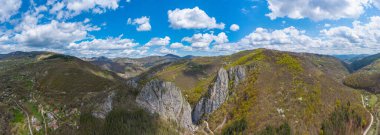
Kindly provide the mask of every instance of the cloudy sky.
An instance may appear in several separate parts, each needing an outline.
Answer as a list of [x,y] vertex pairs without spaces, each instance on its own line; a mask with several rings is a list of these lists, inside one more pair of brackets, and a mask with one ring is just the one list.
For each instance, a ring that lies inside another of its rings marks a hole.
[[229,54],[243,50],[259,48],[267,48],[286,51],[305,52],[324,54],[371,54],[380,52],[380,0],[64,0],[60,1],[54,0],[0,0],[0,53],[7,53],[15,51],[53,51],[83,57],[105,56],[110,57],[142,57],[152,55],[176,54],[181,56],[188,55],[220,55]]

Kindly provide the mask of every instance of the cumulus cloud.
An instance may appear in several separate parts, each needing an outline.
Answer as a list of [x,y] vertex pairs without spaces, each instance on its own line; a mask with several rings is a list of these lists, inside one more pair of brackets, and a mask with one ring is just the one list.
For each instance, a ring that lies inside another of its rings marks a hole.
[[380,9],[380,0],[370,0],[369,2],[375,7],[379,9]]
[[0,23],[1,23],[5,22],[9,20],[11,16],[12,16],[19,12],[18,11],[21,6],[22,2],[21,0],[1,0],[0,3]]
[[330,19],[334,20],[342,18],[356,18],[360,16],[365,10],[365,5],[368,4],[368,0],[268,0],[269,8],[271,11],[268,15],[271,19],[275,19],[279,17],[287,17],[295,19],[309,18],[317,21],[326,19]]
[[138,25],[136,29],[138,31],[150,31],[151,29],[150,20],[151,19],[145,16],[142,16],[144,17],[133,19],[133,20],[130,18],[128,18],[128,24],[137,25]]
[[181,43],[177,42],[173,43],[170,45],[170,48],[175,48],[175,49],[179,48],[183,48],[185,46]]
[[368,48],[375,49],[379,50],[380,38],[380,17],[378,16],[373,16],[375,17],[371,17],[368,23],[364,24],[361,22],[357,21],[353,22],[352,27],[340,26],[322,30],[321,33],[325,38],[329,38],[332,42],[337,42],[339,43],[334,45],[338,45],[351,47],[355,47]]
[[52,48],[61,47],[67,45],[72,42],[79,41],[86,38],[88,34],[88,31],[99,30],[96,28],[91,26],[85,25],[80,22],[59,22],[54,20],[49,23],[45,24],[36,24],[36,19],[32,17],[28,18],[24,18],[26,23],[22,23],[17,29],[21,33],[16,34],[14,38],[19,43],[27,46],[38,47],[45,47]]
[[95,13],[101,13],[105,12],[106,9],[110,9],[114,10],[118,8],[119,5],[118,4],[119,0],[78,0],[74,1],[70,0],[67,3],[67,9],[76,12],[74,13],[79,13],[83,11],[91,11]]
[[240,40],[238,44],[244,49],[249,48],[261,48],[280,49],[284,49],[289,51],[291,50],[304,51],[308,49],[310,47],[320,47],[320,41],[318,40],[313,39],[310,37],[305,35],[305,31],[301,31],[297,29],[294,27],[289,27],[284,29],[271,31],[263,28],[258,28],[252,33],[246,36],[242,39]]
[[221,44],[228,42],[228,38],[226,34],[223,32],[222,32],[217,35],[214,35],[212,32],[211,34],[207,33],[203,34],[201,33],[195,34],[191,37],[185,37],[181,40],[190,43],[191,43],[191,47],[195,49],[206,50],[210,49],[209,48],[210,43]]
[[[232,49],[237,50],[242,50],[258,48],[265,48],[288,51],[303,52],[319,53],[324,54],[357,54],[378,53],[380,50],[379,43],[380,45],[380,35],[377,33],[380,33],[380,16],[375,16],[370,18],[368,23],[364,23],[357,21],[353,22],[352,27],[345,26],[331,27],[327,29],[321,30],[319,36],[313,36],[313,37],[306,35],[306,32],[298,29],[294,27],[289,27],[284,29],[274,30],[270,30],[263,28],[258,28],[253,32],[234,44],[237,44]],[[230,43],[226,45],[217,47],[222,49],[227,48],[231,50]]]
[[83,12],[89,12],[99,14],[106,12],[108,10],[116,10],[119,6],[119,1],[121,0],[69,0],[59,1],[49,0],[47,3],[48,6],[52,6],[51,7],[48,13],[55,14],[58,19],[66,18],[70,18],[78,15],[82,13]]
[[224,29],[225,25],[224,23],[217,23],[215,18],[214,17],[210,17],[202,10],[197,7],[191,9],[190,8],[180,9],[170,10],[168,11],[168,15],[170,26],[171,27],[177,29],[182,29],[180,28],[189,29],[216,29],[214,28],[220,29]]
[[170,37],[166,36],[163,38],[155,37],[150,40],[150,41],[145,44],[146,47],[155,46],[165,46],[169,44],[170,42]]
[[115,38],[114,38],[110,37],[112,38],[100,39],[94,39],[90,41],[83,41],[79,43],[71,43],[68,47],[69,49],[88,50],[119,50],[130,49],[138,45],[138,43],[135,43],[133,39],[127,39],[119,37]]
[[239,25],[235,24],[233,24],[230,26],[230,30],[233,31],[238,31],[240,29]]
[[174,50],[169,49],[165,47],[161,47],[158,51],[159,53],[164,54],[176,54],[176,51]]
[[118,57],[123,56],[130,57],[143,56],[147,52],[146,50],[136,49],[136,48],[139,44],[132,39],[124,38],[122,38],[122,35],[118,37],[111,37],[103,39],[92,39],[87,41],[83,41],[76,43],[70,43],[70,44],[67,48],[69,53],[70,53],[83,56],[92,57],[97,56]]

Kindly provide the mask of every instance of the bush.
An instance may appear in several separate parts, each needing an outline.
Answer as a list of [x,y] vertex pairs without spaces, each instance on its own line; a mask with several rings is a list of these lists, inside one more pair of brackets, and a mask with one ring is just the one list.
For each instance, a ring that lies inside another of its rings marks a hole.
[[243,133],[247,127],[247,123],[244,117],[243,119],[235,121],[231,124],[230,125],[229,124],[227,128],[223,129],[222,134],[225,135],[234,135],[243,134]]
[[79,134],[90,135],[97,135],[101,134],[108,135],[134,135],[140,134],[144,135],[165,134],[176,134],[173,127],[172,127],[167,123],[159,120],[158,116],[152,116],[147,112],[141,109],[132,111],[124,109],[113,109],[107,116],[104,120],[98,119],[94,117],[89,113],[85,113],[81,115],[80,122]]
[[343,135],[359,133],[362,125],[362,121],[363,119],[351,106],[349,101],[346,105],[339,105],[339,103],[332,114],[331,113],[329,119],[326,120],[322,123],[321,134],[328,135]]
[[288,123],[287,122],[283,124],[276,128],[272,127],[273,126],[268,126],[263,130],[256,134],[259,135],[290,135],[292,134],[291,129]]

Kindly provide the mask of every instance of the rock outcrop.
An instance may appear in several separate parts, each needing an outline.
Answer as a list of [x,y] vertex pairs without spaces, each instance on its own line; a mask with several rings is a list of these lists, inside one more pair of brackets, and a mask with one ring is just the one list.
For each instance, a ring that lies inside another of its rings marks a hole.
[[97,105],[96,109],[92,112],[92,115],[97,118],[105,119],[105,118],[110,111],[112,111],[112,107],[113,97],[115,96],[115,92],[113,90],[104,100],[102,104]]
[[245,67],[241,66],[237,66],[230,68],[228,72],[229,78],[231,83],[232,80],[233,82],[233,84],[232,88],[235,88],[239,83],[240,82],[244,79],[245,79],[246,75],[246,71]]
[[152,80],[144,86],[139,94],[136,99],[136,102],[151,113],[156,113],[165,119],[173,120],[186,129],[190,131],[195,131],[195,125],[193,125],[191,117],[191,106],[182,95],[181,90],[174,85],[173,83],[169,82],[165,82],[157,80]]
[[241,66],[238,66],[230,68],[227,72],[224,68],[219,69],[216,79],[216,80],[213,86],[208,90],[207,94],[203,96],[195,107],[192,113],[192,119],[193,123],[198,123],[204,116],[209,114],[216,110],[217,109],[227,100],[230,90],[237,86],[241,80],[242,81],[245,78],[246,74],[245,67]]

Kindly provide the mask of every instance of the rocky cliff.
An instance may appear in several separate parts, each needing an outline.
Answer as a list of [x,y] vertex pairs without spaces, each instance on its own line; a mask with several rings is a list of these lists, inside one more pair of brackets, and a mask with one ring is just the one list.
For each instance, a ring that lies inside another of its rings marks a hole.
[[184,128],[190,131],[195,131],[195,125],[192,124],[191,117],[191,109],[190,105],[182,95],[180,89],[176,87],[173,83],[169,82],[165,82],[157,80],[152,80],[145,85],[137,97],[136,102],[151,113],[156,113],[165,119],[169,120],[174,121]]
[[240,81],[241,81],[245,78],[246,74],[245,68],[242,66],[238,66],[230,68],[227,72],[224,68],[219,69],[216,79],[216,80],[212,87],[208,90],[207,94],[203,96],[195,107],[192,113],[192,119],[193,123],[197,123],[205,116],[211,113],[217,109],[225,102],[228,97],[230,90],[237,86]]
[[101,103],[96,105],[95,109],[92,113],[93,116],[97,118],[105,119],[105,118],[110,111],[112,111],[113,107],[112,109],[113,97],[115,96],[115,92],[113,91],[108,94],[108,96],[104,99],[102,100],[105,100]]

